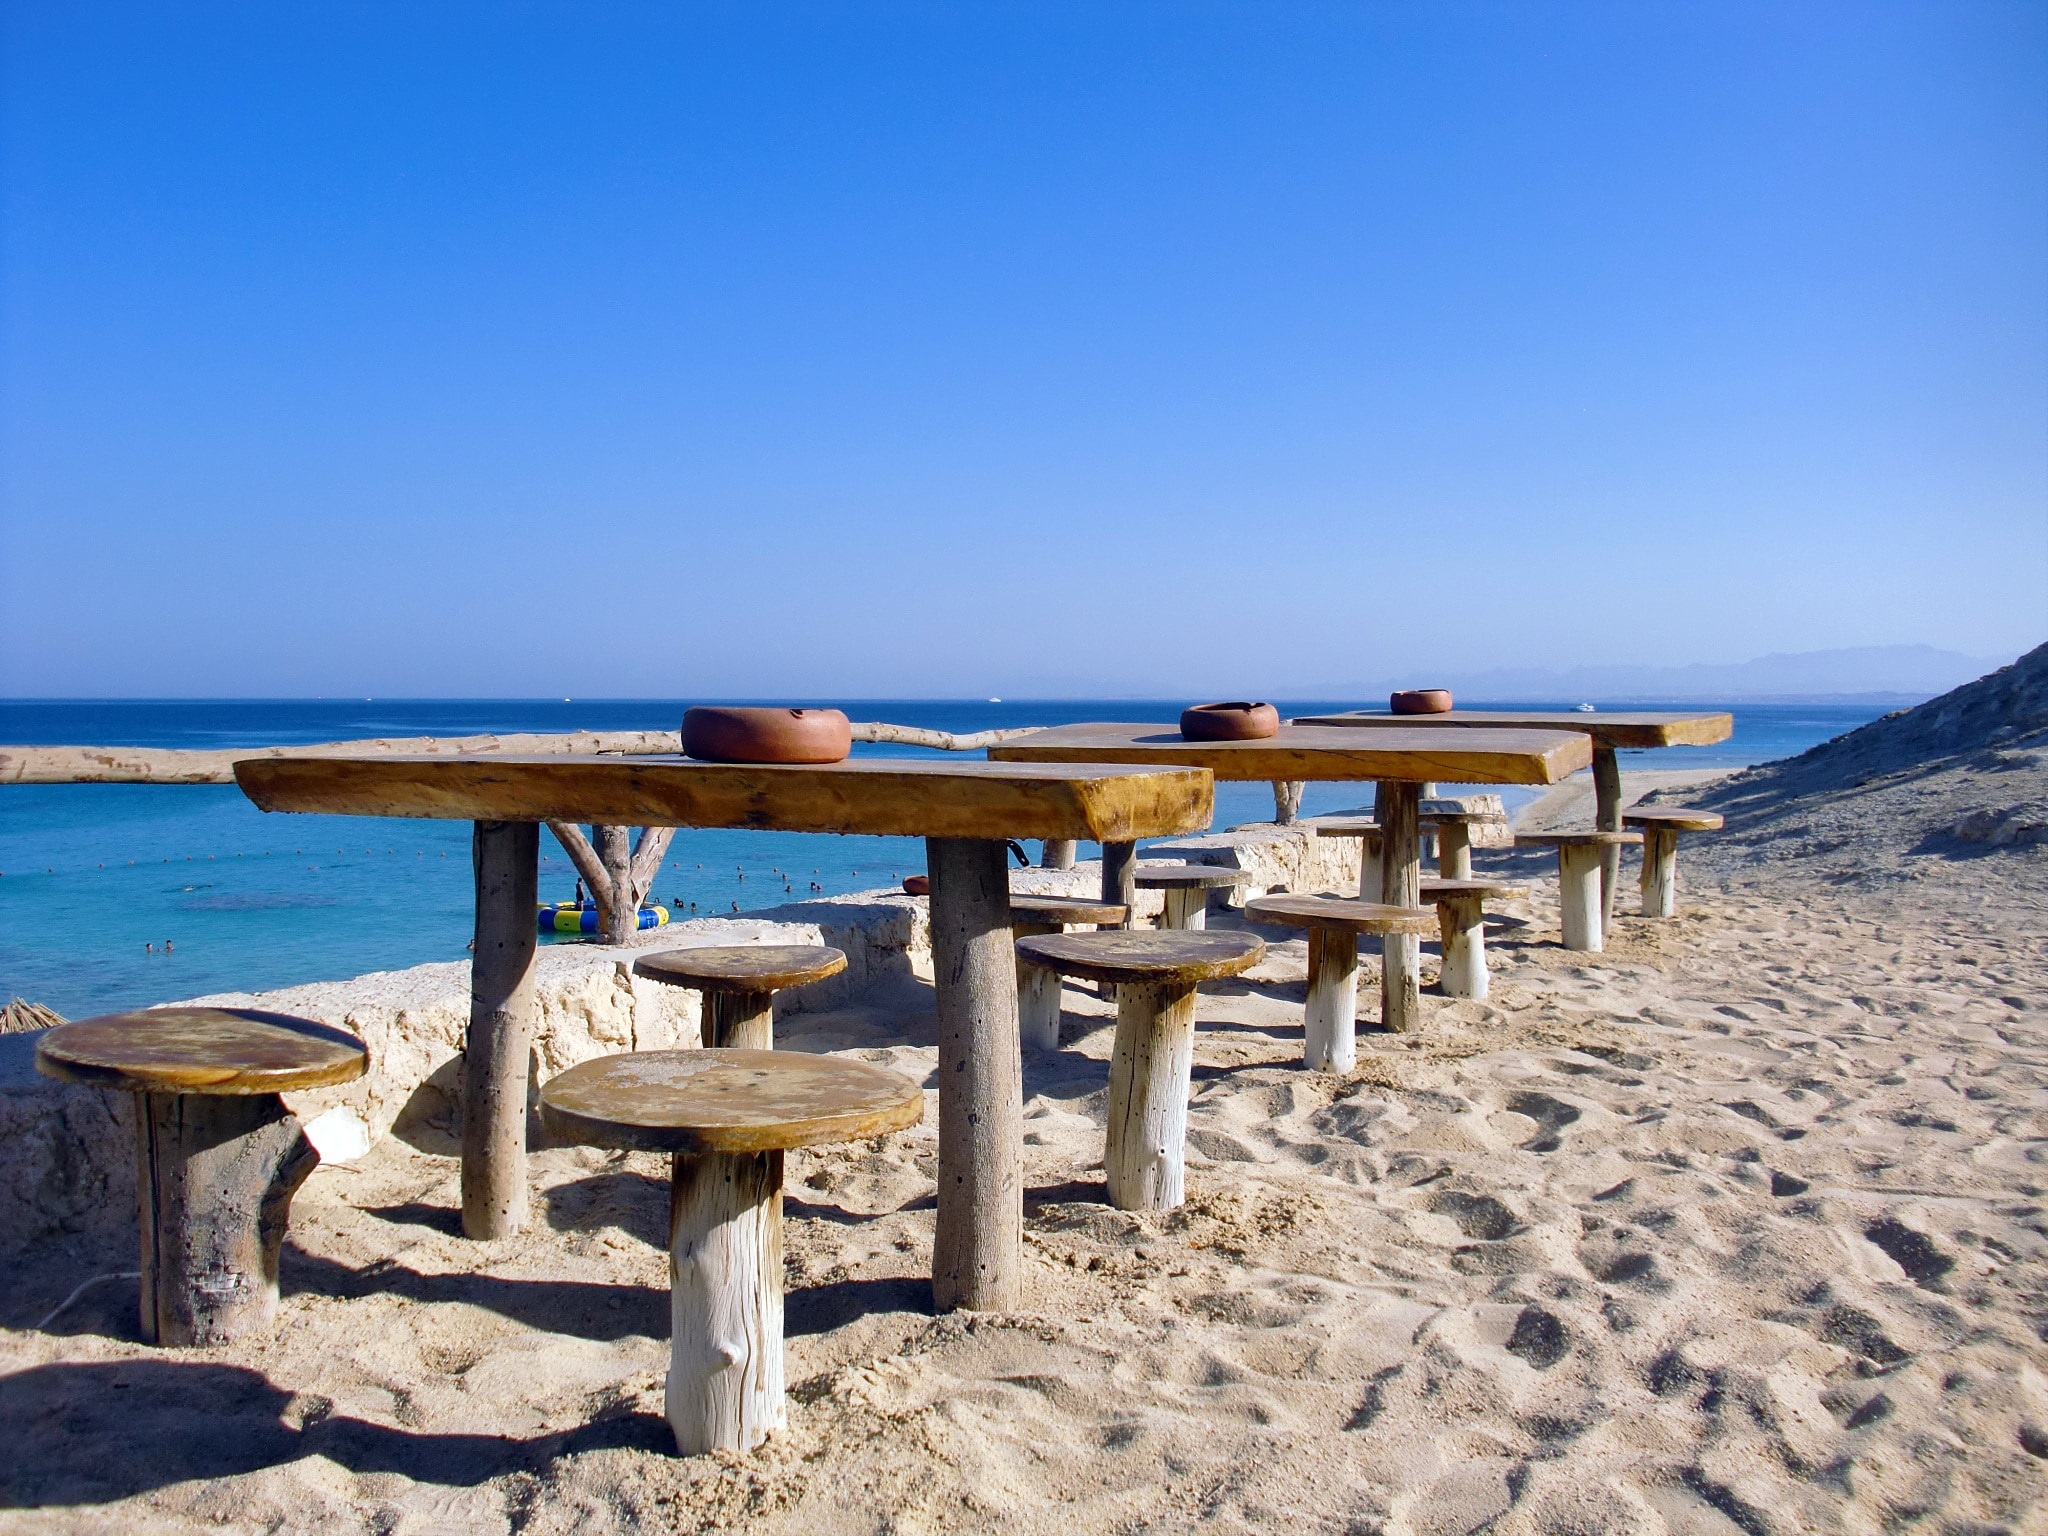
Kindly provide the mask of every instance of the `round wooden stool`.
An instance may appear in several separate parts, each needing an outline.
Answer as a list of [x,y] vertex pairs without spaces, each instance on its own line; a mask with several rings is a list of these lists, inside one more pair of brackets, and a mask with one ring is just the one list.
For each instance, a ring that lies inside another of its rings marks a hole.
[[1236,975],[1260,962],[1265,944],[1252,935],[1171,930],[1113,930],[1026,938],[1017,943],[1018,954],[1029,963],[1061,974],[1112,983],[1117,987],[1118,1016],[1108,1088],[1108,1125],[1104,1163],[1109,1202],[1118,1209],[1171,1209],[1183,1202],[1185,1187],[1184,1141],[1191,1073],[1197,983]]
[[[1061,933],[1068,924],[1115,927],[1124,923],[1129,911],[1122,905],[1086,898],[1012,894],[1010,898],[1013,937],[1018,939]],[[1016,961],[1020,1041],[1025,1049],[1057,1050],[1061,1010],[1059,974],[1025,962],[1021,957]]]
[[704,993],[703,1044],[708,1048],[773,1049],[773,997],[776,992],[826,979],[846,969],[846,955],[834,947],[797,945],[711,946],[662,951],[635,961],[634,974],[655,981]]
[[1675,915],[1676,851],[1680,832],[1721,830],[1725,820],[1718,813],[1679,807],[1635,806],[1622,815],[1622,826],[1642,831],[1645,843],[1641,877],[1641,914],[1646,917],[1669,918]]
[[320,1160],[278,1094],[347,1082],[364,1074],[369,1054],[354,1034],[319,1022],[249,1009],[167,1008],[92,1018],[51,1028],[37,1045],[36,1068],[53,1079],[135,1094],[141,1271],[140,1328],[145,1341],[176,1346],[216,1344],[265,1328],[274,1320],[279,1298],[278,1261],[292,1197]]
[[1434,831],[1437,842],[1438,874],[1445,879],[1472,879],[1472,828],[1479,826],[1506,826],[1509,819],[1504,812],[1468,809],[1455,806],[1433,809],[1426,803],[1418,815],[1418,823],[1424,833]]
[[1348,1071],[1355,1064],[1358,944],[1359,935],[1428,934],[1437,927],[1430,911],[1327,896],[1275,895],[1247,902],[1246,915],[1257,921],[1304,928],[1308,934],[1309,956],[1308,994],[1304,1018],[1304,1064],[1315,1070]]
[[682,1454],[750,1450],[784,1423],[782,1203],[784,1149],[881,1135],[918,1123],[925,1105],[921,1087],[901,1074],[849,1058],[740,1049],[634,1052],[586,1061],[550,1079],[540,1090],[542,1120],[563,1141],[603,1147],[673,1153],[671,1207],[672,1350],[665,1411]]
[[1209,890],[1236,888],[1245,878],[1245,872],[1219,866],[1183,864],[1140,864],[1136,866],[1135,883],[1138,888],[1163,891],[1164,907],[1158,927],[1164,930],[1199,931],[1206,929],[1206,908]]
[[1420,889],[1422,902],[1436,907],[1442,950],[1440,985],[1446,997],[1482,1000],[1490,994],[1483,931],[1483,903],[1489,899],[1506,899],[1525,895],[1527,889],[1492,880],[1468,878],[1464,879],[1423,879]]
[[1607,848],[1642,843],[1643,833],[1630,831],[1593,831],[1587,832],[1518,834],[1516,846],[1554,846],[1558,853],[1562,944],[1565,949],[1584,952],[1600,952],[1604,949],[1603,858]]
[[1361,839],[1361,861],[1358,900],[1378,903],[1381,895],[1381,828],[1375,819],[1368,817],[1329,817],[1319,819],[1313,824],[1316,835],[1326,837],[1348,837]]

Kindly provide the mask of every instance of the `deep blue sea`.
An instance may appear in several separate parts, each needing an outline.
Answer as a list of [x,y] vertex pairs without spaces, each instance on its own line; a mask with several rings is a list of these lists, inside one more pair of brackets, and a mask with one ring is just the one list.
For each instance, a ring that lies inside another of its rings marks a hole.
[[[0,999],[21,995],[71,1017],[218,991],[263,989],[464,957],[472,921],[468,823],[262,814],[231,786],[0,786]],[[361,701],[0,701],[0,743],[218,748],[394,736],[676,728],[685,705],[677,701]],[[887,885],[924,868],[921,841],[734,831],[678,831],[654,895],[684,917],[756,910],[807,897],[814,881],[830,894]],[[1097,720],[1175,720],[1180,702],[1128,701],[838,701],[851,717],[959,731]],[[1634,754],[1664,767],[1739,765],[1790,755],[1876,717],[1872,706],[1735,706],[1736,733],[1723,745]],[[1271,818],[1272,798],[1264,784],[1219,784],[1216,826]],[[542,834],[541,898],[569,899],[576,876],[560,847]],[[1303,812],[1328,813],[1370,801],[1366,785],[1309,785]],[[1378,701],[1276,700],[1284,716],[1382,705]],[[860,755],[929,755],[916,748],[859,745]],[[1474,703],[1472,707],[1568,707],[1574,701]]]

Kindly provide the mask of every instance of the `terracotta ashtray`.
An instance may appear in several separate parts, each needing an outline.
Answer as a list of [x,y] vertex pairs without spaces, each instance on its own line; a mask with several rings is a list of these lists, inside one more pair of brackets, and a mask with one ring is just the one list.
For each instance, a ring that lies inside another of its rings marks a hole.
[[681,739],[685,755],[707,761],[782,764],[811,764],[840,762],[849,756],[851,744],[850,723],[840,710],[762,707],[701,706],[688,709],[682,720]]
[[1415,715],[1445,713],[1453,708],[1452,694],[1445,688],[1396,691],[1390,697],[1390,712],[1400,715]]
[[1271,703],[1235,701],[1202,704],[1183,710],[1180,719],[1180,730],[1184,739],[1213,741],[1265,739],[1276,735],[1280,724],[1277,711]]
[[928,875],[913,875],[903,878],[903,891],[909,896],[928,896],[930,892],[930,881]]

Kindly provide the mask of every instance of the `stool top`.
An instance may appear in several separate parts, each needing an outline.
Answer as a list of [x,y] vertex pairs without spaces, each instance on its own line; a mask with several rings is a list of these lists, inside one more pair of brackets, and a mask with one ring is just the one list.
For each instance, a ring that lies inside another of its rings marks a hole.
[[352,1080],[364,1074],[369,1056],[362,1041],[344,1029],[311,1020],[255,1010],[184,1007],[144,1010],[87,1019],[50,1028],[36,1047],[36,1068],[54,1079],[114,1090],[165,1094],[254,1095],[327,1086]]
[[1474,896],[1485,898],[1512,898],[1526,895],[1526,887],[1483,878],[1457,879],[1426,878],[1421,881],[1420,898],[1424,903],[1434,903],[1459,897]]
[[1337,928],[1365,934],[1432,934],[1438,929],[1434,911],[1336,897],[1303,895],[1271,895],[1246,903],[1246,915],[1256,920],[1306,928]]
[[798,945],[706,946],[663,951],[637,959],[633,972],[654,981],[711,992],[766,993],[820,981],[846,969],[846,954],[833,947]]
[[1640,844],[1644,837],[1639,831],[1590,831],[1517,834],[1515,841],[1517,846],[1561,846],[1624,845]]
[[1382,830],[1376,819],[1369,817],[1330,817],[1317,820],[1311,824],[1316,836],[1378,837]]
[[1147,864],[1140,862],[1135,865],[1134,883],[1142,889],[1215,888],[1235,886],[1247,878],[1246,872],[1221,866],[1186,864]]
[[1683,807],[1639,806],[1624,811],[1622,819],[1625,826],[1672,828],[1676,830],[1705,831],[1720,830],[1724,824],[1724,818],[1719,813]]
[[1128,910],[1125,906],[1082,897],[1013,894],[1009,899],[1013,922],[1118,924],[1125,920]]
[[1510,818],[1503,812],[1461,809],[1423,810],[1418,813],[1418,822],[1426,824],[1506,825]]
[[1266,947],[1261,939],[1241,932],[1194,930],[1109,930],[1083,934],[1066,934],[1028,937],[1016,941],[1017,954],[1028,962],[1065,974],[1101,981],[1189,987],[1199,982],[1236,975],[1260,962]]
[[910,1078],[885,1068],[839,1056],[740,1049],[637,1051],[588,1060],[553,1077],[540,1088],[541,1118],[553,1135],[582,1145],[691,1154],[759,1152],[876,1136],[916,1124],[924,1111],[923,1089]]

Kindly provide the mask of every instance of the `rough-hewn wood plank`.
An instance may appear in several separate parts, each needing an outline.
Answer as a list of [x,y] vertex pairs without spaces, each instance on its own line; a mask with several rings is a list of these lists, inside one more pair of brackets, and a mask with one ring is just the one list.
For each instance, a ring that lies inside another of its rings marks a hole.
[[826,765],[707,764],[678,758],[546,757],[332,757],[242,761],[235,776],[249,798],[264,810],[407,817],[582,822],[961,838],[1066,838],[1112,843],[1205,830],[1212,811],[1212,784],[1198,769],[1174,764],[1159,768],[857,759]]
[[1052,728],[990,748],[990,760],[1008,763],[1084,763],[1179,764],[1206,768],[1223,780],[1354,781],[1392,779],[1414,782],[1554,783],[1589,765],[1591,758],[1590,738],[1578,731],[1447,730],[1435,727],[1370,732],[1304,725],[1285,726],[1271,739],[1213,742],[1184,740],[1173,726],[1153,723],[1102,723]]
[[1380,729],[1444,728],[1450,726],[1501,729],[1557,729],[1578,731],[1609,747],[1650,748],[1678,745],[1711,745],[1727,739],[1733,732],[1733,715],[1723,712],[1489,711],[1455,710],[1430,716],[1400,716],[1378,712],[1350,712],[1299,717],[1290,723],[1306,726],[1365,727]]
[[679,732],[665,732],[592,732],[371,739],[317,744],[202,750],[66,745],[0,747],[0,784],[107,782],[114,783],[203,784],[234,782],[234,764],[251,759],[392,755],[451,757],[526,753],[629,754],[679,752]]

